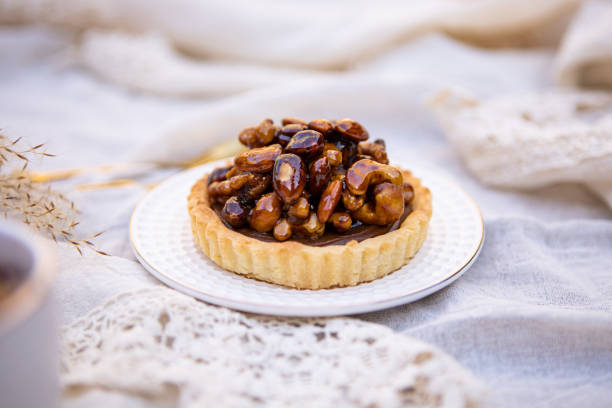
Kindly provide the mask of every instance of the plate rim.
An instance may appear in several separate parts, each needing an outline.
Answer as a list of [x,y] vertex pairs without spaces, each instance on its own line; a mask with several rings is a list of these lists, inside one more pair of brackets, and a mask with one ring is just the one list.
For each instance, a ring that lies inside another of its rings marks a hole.
[[[436,175],[457,188],[471,203],[479,218],[481,234],[479,242],[472,256],[461,266],[455,271],[434,283],[412,291],[408,293],[390,298],[362,303],[329,307],[314,306],[281,308],[275,304],[255,303],[244,300],[238,301],[229,299],[205,292],[200,289],[179,281],[154,267],[141,255],[134,241],[134,221],[135,215],[145,200],[157,189],[190,172],[194,172],[198,169],[224,162],[232,158],[228,157],[181,171],[169,177],[149,191],[142,197],[134,208],[130,217],[129,228],[130,245],[135,256],[141,265],[156,278],[171,288],[195,298],[215,305],[222,306],[245,312],[288,317],[323,317],[349,315],[378,311],[397,306],[414,302],[430,295],[452,284],[468,270],[478,257],[483,247],[486,234],[484,221],[481,210],[475,200],[460,185],[445,174],[426,165],[422,166],[424,170],[431,169]],[[364,282],[364,286],[370,282]]]

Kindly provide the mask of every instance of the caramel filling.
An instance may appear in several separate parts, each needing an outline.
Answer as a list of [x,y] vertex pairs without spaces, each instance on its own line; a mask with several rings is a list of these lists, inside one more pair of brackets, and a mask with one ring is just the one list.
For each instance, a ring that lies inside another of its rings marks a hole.
[[[355,241],[360,242],[369,238],[375,237],[398,229],[412,211],[411,205],[406,205],[404,212],[400,219],[389,225],[384,226],[368,225],[359,222],[355,222],[348,231],[341,233],[337,232],[330,228],[326,228],[325,233],[320,237],[313,239],[293,235],[289,241],[295,241],[306,245],[315,246],[342,245],[346,244],[351,241]],[[234,228],[227,224],[221,215],[223,206],[214,204],[212,208],[227,227],[244,235],[253,238],[266,242],[278,242],[274,237],[271,232],[258,232],[248,227]]]
[[317,119],[307,122],[297,118],[283,118],[280,128],[268,117],[258,125],[245,128],[239,135],[239,141],[250,149],[234,158],[233,165],[215,169],[209,176],[208,194],[216,212],[227,226],[247,236],[264,241],[285,241],[289,239],[312,246],[341,245],[351,241],[361,241],[397,229],[410,212],[405,207],[405,203],[410,203],[414,195],[414,188],[408,183],[404,183],[401,170],[389,164],[384,141],[380,139],[368,143],[369,133],[360,123],[347,118],[337,120]]

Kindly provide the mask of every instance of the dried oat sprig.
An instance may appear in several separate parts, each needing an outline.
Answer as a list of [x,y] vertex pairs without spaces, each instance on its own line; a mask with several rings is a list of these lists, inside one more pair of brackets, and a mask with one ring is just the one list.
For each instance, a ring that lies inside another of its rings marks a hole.
[[9,162],[11,158],[20,160],[22,163],[21,171],[25,171],[30,161],[30,157],[36,156],[43,157],[54,157],[54,155],[46,152],[44,149],[44,144],[40,144],[27,148],[20,148],[21,137],[11,140],[7,137],[1,134],[0,135],[0,168]]
[[80,255],[85,247],[102,255],[109,255],[97,249],[92,240],[98,237],[101,233],[85,238],[78,238],[76,228],[79,224],[77,218],[79,211],[71,200],[61,193],[51,188],[48,184],[35,182],[26,170],[32,157],[54,157],[45,151],[43,144],[30,147],[24,147],[21,138],[12,140],[0,133],[0,212],[7,218],[19,219],[25,224],[56,241],[63,241],[71,244]]

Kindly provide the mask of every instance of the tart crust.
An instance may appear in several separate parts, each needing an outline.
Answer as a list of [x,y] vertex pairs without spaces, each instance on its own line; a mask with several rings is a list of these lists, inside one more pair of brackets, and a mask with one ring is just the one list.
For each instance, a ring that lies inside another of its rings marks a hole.
[[190,215],[192,231],[196,242],[206,255],[223,268],[248,277],[290,287],[304,289],[319,289],[337,287],[352,286],[380,278],[402,267],[414,256],[424,242],[432,212],[432,202],[430,190],[425,186],[407,170],[402,170],[403,179],[413,186],[415,194],[412,203],[413,210],[396,230],[358,242],[351,241],[343,245],[333,245],[316,247],[289,240],[284,242],[266,242],[242,234],[228,228],[210,206],[207,191],[207,175],[195,183],[188,197],[188,210]]

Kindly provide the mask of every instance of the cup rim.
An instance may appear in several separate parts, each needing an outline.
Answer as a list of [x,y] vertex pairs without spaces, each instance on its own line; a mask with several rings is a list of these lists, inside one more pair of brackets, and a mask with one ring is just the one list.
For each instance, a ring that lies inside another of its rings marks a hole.
[[9,332],[15,327],[26,320],[37,311],[48,296],[55,280],[55,272],[56,258],[48,243],[36,234],[12,221],[0,220],[0,232],[11,237],[30,252],[33,258],[31,272],[25,280],[21,282],[17,288],[0,300],[0,337]]

